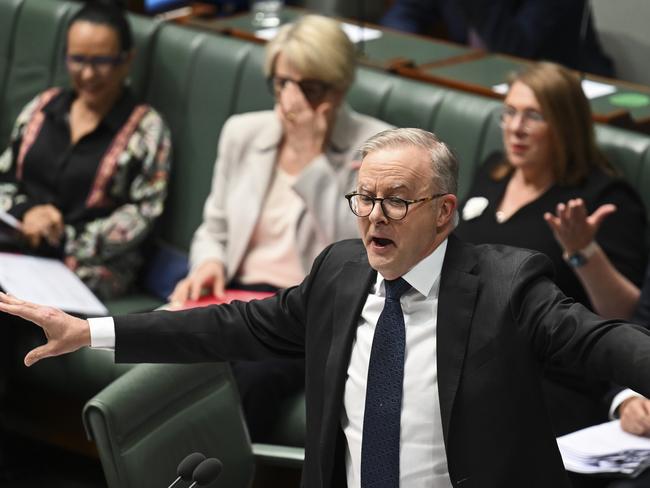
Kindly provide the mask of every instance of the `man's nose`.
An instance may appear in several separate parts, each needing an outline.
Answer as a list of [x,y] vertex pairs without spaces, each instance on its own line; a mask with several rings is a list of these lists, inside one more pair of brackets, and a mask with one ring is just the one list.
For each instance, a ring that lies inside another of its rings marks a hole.
[[380,201],[376,201],[372,210],[368,217],[370,221],[374,224],[381,223],[387,223],[388,220],[384,212]]

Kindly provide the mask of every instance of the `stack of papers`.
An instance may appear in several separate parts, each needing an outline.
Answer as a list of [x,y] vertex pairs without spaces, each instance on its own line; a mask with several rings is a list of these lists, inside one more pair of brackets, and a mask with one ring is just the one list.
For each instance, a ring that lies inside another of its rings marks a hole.
[[588,474],[617,474],[634,477],[650,466],[650,438],[629,434],[621,429],[619,419],[609,422],[591,427],[557,438],[558,445],[566,469],[573,472]]
[[0,288],[20,299],[88,316],[104,316],[108,314],[106,307],[99,301],[88,287],[69,269],[59,260],[23,255],[4,253],[0,252]]

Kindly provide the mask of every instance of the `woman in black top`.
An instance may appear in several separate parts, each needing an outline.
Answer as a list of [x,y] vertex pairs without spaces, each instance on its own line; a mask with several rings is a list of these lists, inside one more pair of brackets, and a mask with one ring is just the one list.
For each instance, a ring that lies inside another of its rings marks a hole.
[[170,148],[169,132],[160,115],[150,106],[136,103],[125,84],[133,56],[131,31],[123,12],[112,4],[90,3],[79,10],[69,23],[66,41],[66,61],[72,89],[52,88],[36,96],[21,112],[14,126],[9,146],[0,157],[0,210],[8,213],[20,222],[20,239],[29,252],[58,257],[102,298],[124,294],[134,280],[141,260],[138,248],[162,210],[169,170]]
[[[574,269],[583,265],[599,244],[619,271],[634,283],[641,284],[646,261],[645,233],[646,223],[645,208],[633,188],[615,175],[596,146],[589,104],[581,89],[579,79],[566,69],[551,63],[537,63],[512,79],[504,105],[501,121],[505,154],[492,154],[478,172],[467,198],[461,205],[461,217],[457,232],[463,239],[476,243],[500,243],[542,251],[553,261],[556,271],[556,282],[565,294],[590,307],[590,299]],[[556,433],[560,435],[607,419],[607,405],[602,400],[608,387],[567,373],[545,364],[545,391]],[[543,217],[548,212],[555,212],[557,205],[578,197],[583,199],[590,213],[607,202],[616,205],[618,212],[604,221],[592,246],[564,253]]]

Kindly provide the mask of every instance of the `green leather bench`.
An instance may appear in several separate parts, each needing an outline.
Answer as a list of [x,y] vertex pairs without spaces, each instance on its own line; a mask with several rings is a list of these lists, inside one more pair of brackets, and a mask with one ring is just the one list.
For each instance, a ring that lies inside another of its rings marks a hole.
[[[138,54],[132,74],[132,88],[138,96],[155,106],[167,120],[173,132],[174,159],[166,210],[156,236],[158,242],[186,253],[193,233],[201,219],[203,203],[208,194],[220,130],[226,119],[234,113],[271,108],[273,102],[262,76],[263,47],[251,43],[132,16]],[[144,459],[135,454],[129,440],[140,424],[152,432],[143,437],[151,448],[165,449],[170,438],[157,430],[173,429],[167,422],[154,426],[144,403],[136,411],[128,408],[129,400],[137,403],[141,388],[150,402],[175,408],[168,400],[197,387],[196,383],[181,381],[172,369],[113,364],[111,352],[83,350],[66,357],[48,360],[28,370],[18,366],[13,393],[0,415],[5,426],[78,450],[88,450],[81,438],[81,406],[89,400],[85,415],[86,426],[99,449],[108,480],[117,480],[132,468],[124,468],[134,459]],[[498,124],[499,102],[407,79],[384,72],[361,68],[347,100],[357,110],[383,119],[395,125],[432,129],[455,150],[461,161],[460,194],[466,192],[477,165],[492,151],[502,146]],[[66,22],[79,5],[63,0],[0,0],[0,140],[5,141],[18,110],[35,94],[50,85],[66,83],[62,52]],[[650,209],[650,195],[644,190],[650,186],[650,137],[602,125],[598,130],[598,139],[611,159],[639,191]],[[304,438],[304,396],[287,399],[286,413],[275,428],[277,445],[300,447]],[[106,304],[113,314],[150,310],[163,301],[143,291]],[[300,466],[301,451],[270,446],[254,446],[258,459]],[[198,411],[185,404],[174,418],[174,428],[186,421],[195,433],[204,427],[193,420]],[[46,394],[59,408],[44,410],[25,408],[33,391],[41,398]],[[218,412],[223,397],[206,395],[201,412]],[[206,376],[206,389],[218,390],[227,376]],[[188,446],[181,430],[173,430],[180,445]],[[129,414],[128,430],[120,416]],[[110,486],[128,486],[125,482],[112,481]],[[213,432],[206,419],[205,432]],[[111,386],[95,396],[112,381]]]

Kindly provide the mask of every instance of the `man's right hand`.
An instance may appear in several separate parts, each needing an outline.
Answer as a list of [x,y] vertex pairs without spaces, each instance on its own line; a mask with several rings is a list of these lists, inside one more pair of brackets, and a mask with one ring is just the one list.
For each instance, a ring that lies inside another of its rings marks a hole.
[[42,328],[47,339],[47,343],[32,350],[25,357],[24,362],[26,366],[30,366],[40,360],[49,357],[53,357],[72,352],[85,346],[90,346],[91,342],[89,325],[87,321],[72,316],[58,309],[31,303],[0,292],[0,311],[15,315],[32,322]]
[[623,430],[632,434],[648,436],[650,433],[650,400],[643,397],[635,397],[627,398],[620,406],[619,410],[621,425]]
[[172,305],[180,305],[184,303],[188,300],[198,300],[204,287],[209,287],[214,296],[219,297],[223,296],[225,288],[225,272],[223,263],[215,260],[202,263],[199,267],[192,271],[190,275],[178,283],[169,298]]

